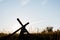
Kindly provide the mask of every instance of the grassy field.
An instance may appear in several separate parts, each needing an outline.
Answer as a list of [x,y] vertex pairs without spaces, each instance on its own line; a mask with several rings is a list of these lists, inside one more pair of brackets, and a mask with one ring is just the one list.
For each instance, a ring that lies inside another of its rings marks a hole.
[[[55,32],[44,33],[40,33],[36,34],[38,33],[33,33],[28,36],[29,35],[25,35],[21,36],[24,38],[21,39],[28,40],[60,40],[60,31],[57,31]],[[14,35],[10,37],[6,35],[10,35],[11,34],[0,33],[0,40],[18,40],[18,38],[19,34],[14,34]]]

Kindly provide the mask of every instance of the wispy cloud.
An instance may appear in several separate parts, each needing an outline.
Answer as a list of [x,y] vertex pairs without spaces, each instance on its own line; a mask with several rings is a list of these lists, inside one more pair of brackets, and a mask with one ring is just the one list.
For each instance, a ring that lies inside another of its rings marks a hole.
[[48,0],[41,0],[41,5],[43,5],[43,6],[47,4]]
[[[27,5],[30,1],[31,0],[20,0],[21,5],[23,6]],[[49,0],[40,0],[42,6],[46,5],[48,1]]]
[[24,6],[28,4],[30,0],[21,0],[21,5]]
[[5,0],[0,0],[0,2],[3,2]]

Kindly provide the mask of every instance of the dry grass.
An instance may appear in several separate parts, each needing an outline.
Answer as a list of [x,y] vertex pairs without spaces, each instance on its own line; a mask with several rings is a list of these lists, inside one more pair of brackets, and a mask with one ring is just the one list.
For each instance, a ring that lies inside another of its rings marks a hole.
[[[60,31],[57,31],[55,32],[43,33],[37,33],[39,34],[34,33],[30,35],[30,40],[60,40],[60,33],[59,35]],[[9,36],[9,40],[18,40],[18,34],[16,34],[10,37]],[[4,38],[9,34],[0,33],[0,39],[4,37]],[[28,39],[26,38],[25,36],[26,40]]]

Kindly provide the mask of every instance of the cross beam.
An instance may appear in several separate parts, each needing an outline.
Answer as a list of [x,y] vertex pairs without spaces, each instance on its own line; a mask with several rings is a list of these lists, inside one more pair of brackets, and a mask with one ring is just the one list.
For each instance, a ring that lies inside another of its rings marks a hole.
[[28,21],[24,26],[22,23],[19,19],[18,17],[17,19],[20,24],[21,24],[21,28],[17,29],[16,31],[9,35],[7,36],[9,37],[13,35],[17,32],[24,27],[26,27],[29,23]]
[[19,19],[18,17],[17,20],[19,23],[20,23],[22,27],[28,25],[29,23],[28,21],[24,26],[22,23]]
[[19,19],[18,17],[17,20],[21,25],[21,27],[22,25],[20,34],[24,34],[24,32],[28,33],[29,35],[29,33],[25,27],[30,23],[28,21],[24,26],[22,23]]
[[24,33],[26,31],[22,31],[22,30],[26,30],[27,34],[28,32],[25,28],[29,23],[28,21],[24,26],[22,23],[19,19],[18,17],[17,20],[21,25],[21,28],[18,29],[14,32],[12,34],[8,35],[3,38],[4,40],[8,40],[9,38],[10,37],[20,30],[21,29],[21,32]]

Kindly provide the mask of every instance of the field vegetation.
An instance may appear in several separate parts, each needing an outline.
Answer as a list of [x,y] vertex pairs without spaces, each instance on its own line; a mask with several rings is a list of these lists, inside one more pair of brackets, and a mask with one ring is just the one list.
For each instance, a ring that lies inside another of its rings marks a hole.
[[[45,30],[40,33],[33,33],[29,35],[27,35],[27,34],[22,36],[22,39],[27,40],[60,40],[60,30],[54,31],[54,33],[51,27],[49,28],[46,29],[48,30]],[[8,37],[10,36],[7,36],[11,34],[0,33],[0,40],[18,40],[19,36],[19,34],[13,34],[15,35]]]

